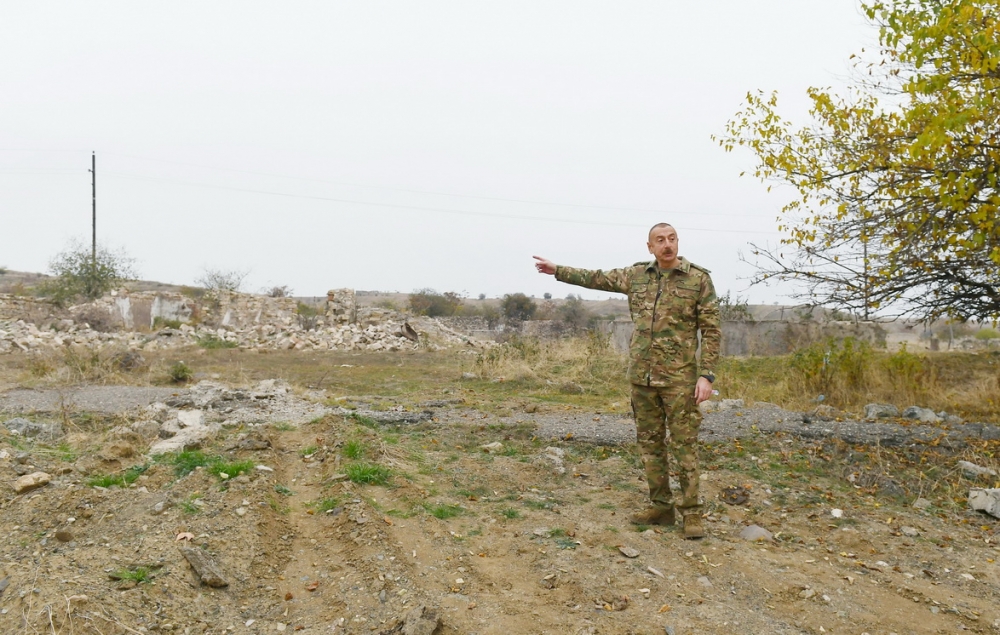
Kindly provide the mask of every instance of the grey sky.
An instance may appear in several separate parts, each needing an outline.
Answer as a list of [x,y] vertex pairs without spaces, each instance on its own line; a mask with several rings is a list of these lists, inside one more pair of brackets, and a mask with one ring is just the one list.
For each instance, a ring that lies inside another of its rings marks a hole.
[[717,288],[766,302],[781,299],[781,289],[745,289],[749,268],[737,259],[748,240],[776,241],[775,218],[782,199],[739,171],[753,167],[748,153],[726,154],[708,138],[720,132],[750,89],[778,89],[788,115],[803,113],[807,85],[838,86],[848,71],[848,57],[876,40],[854,0],[805,0],[662,2],[348,2],[2,3],[0,10],[0,266],[41,272],[71,238],[90,238],[90,150],[98,152],[98,240],[133,254],[144,278],[190,284],[205,268],[250,269],[250,288],[287,284],[301,295],[318,295],[333,287],[408,291],[423,287],[487,295],[578,291],[535,273],[530,256],[536,253],[563,264],[607,269],[646,259],[645,229],[665,220],[678,227],[683,255],[713,270]]

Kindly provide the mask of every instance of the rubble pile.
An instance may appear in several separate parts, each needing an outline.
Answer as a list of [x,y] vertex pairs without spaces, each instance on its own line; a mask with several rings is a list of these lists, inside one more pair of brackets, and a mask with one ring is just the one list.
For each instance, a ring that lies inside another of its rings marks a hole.
[[202,325],[182,324],[178,329],[166,328],[150,333],[142,333],[133,331],[101,332],[68,319],[60,320],[42,327],[23,320],[11,321],[0,320],[0,353],[24,353],[75,345],[97,349],[108,348],[125,348],[151,351],[195,345],[280,350],[395,351],[420,348],[434,350],[459,345],[481,346],[487,344],[458,332],[431,318],[417,318],[411,321],[391,319],[369,324],[345,323],[306,329],[291,321],[279,324],[270,323],[256,324],[242,328],[212,328]]

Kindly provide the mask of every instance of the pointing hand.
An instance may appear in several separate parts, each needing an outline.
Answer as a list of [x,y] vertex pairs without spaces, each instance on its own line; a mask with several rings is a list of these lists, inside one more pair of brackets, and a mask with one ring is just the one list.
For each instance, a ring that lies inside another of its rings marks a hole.
[[539,256],[532,256],[536,261],[535,266],[538,272],[549,275],[554,275],[556,272],[556,264]]

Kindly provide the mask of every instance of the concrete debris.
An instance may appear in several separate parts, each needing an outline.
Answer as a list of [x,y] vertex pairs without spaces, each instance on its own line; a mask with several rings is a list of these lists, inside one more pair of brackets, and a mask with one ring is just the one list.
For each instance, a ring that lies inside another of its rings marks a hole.
[[213,559],[203,550],[197,548],[183,548],[179,550],[188,561],[202,582],[210,587],[217,588],[228,586],[228,583]]
[[434,350],[455,346],[493,346],[493,342],[468,337],[430,318],[414,318],[413,323],[387,316],[383,320],[368,324],[338,323],[306,329],[294,320],[213,328],[208,326],[181,324],[179,329],[163,329],[150,333],[130,331],[100,332],[84,324],[52,324],[42,328],[23,320],[0,320],[0,353],[23,353],[56,349],[74,345],[97,349],[125,350],[129,352],[116,354],[115,361],[121,370],[139,369],[144,363],[142,352],[173,349],[210,341],[247,349],[291,350],[388,351],[412,350],[418,348]]
[[745,408],[745,403],[743,399],[724,399],[717,401],[708,401],[702,402],[699,406],[700,410],[704,413],[719,412],[729,410],[737,410]]
[[412,609],[391,629],[381,631],[381,635],[432,635],[438,631],[441,626],[441,620],[437,610],[422,605]]
[[990,468],[981,466],[971,462],[963,460],[959,460],[956,464],[968,478],[976,478],[980,476],[997,476],[997,472]]
[[35,472],[20,477],[14,482],[13,486],[16,494],[20,494],[28,492],[41,487],[47,484],[51,481],[51,475],[44,472]]
[[1000,517],[1000,489],[988,489],[974,488],[969,491],[968,500],[970,508],[977,511],[981,511],[999,519]]
[[920,497],[915,500],[912,504],[912,508],[923,510],[931,507],[932,503],[927,499]]
[[901,526],[900,529],[900,533],[904,536],[912,538],[920,536],[919,530],[913,527],[907,526]]
[[899,416],[899,411],[894,405],[888,404],[881,404],[874,403],[868,404],[864,407],[864,418],[871,420],[882,418],[890,418]]
[[924,423],[938,423],[942,421],[942,418],[932,410],[928,408],[924,408],[916,406],[910,406],[903,411],[901,416],[906,419],[917,420]]
[[561,448],[549,446],[545,448],[543,452],[539,455],[542,460],[551,464],[555,473],[560,474],[566,474],[566,469],[563,462],[565,453]]
[[769,531],[755,524],[746,527],[740,532],[739,537],[744,540],[752,542],[763,541],[773,541],[773,534]]
[[618,549],[625,557],[630,558],[636,558],[640,555],[639,551],[631,547],[623,546],[619,546]]
[[13,433],[28,437],[36,437],[45,440],[51,440],[63,436],[63,427],[58,423],[38,423],[19,417],[5,421],[4,426]]

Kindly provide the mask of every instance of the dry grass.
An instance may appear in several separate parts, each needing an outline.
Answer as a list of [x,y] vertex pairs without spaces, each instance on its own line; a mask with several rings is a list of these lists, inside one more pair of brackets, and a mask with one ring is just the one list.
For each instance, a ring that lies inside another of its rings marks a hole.
[[[219,378],[242,385],[274,377],[286,381],[298,391],[324,388],[330,397],[364,396],[368,402],[394,404],[460,397],[470,406],[496,410],[537,402],[620,412],[628,411],[627,360],[598,335],[556,340],[514,338],[485,352],[468,349],[387,353],[215,350],[192,347],[184,350],[144,353],[145,365],[127,371],[118,364],[122,351],[93,352],[79,346],[29,355],[0,356],[0,387],[68,385],[82,383],[172,385],[169,368],[181,358],[193,371],[192,381]],[[790,409],[807,410],[816,406],[819,394],[823,403],[854,413],[870,402],[892,403],[901,408],[916,405],[952,412],[971,420],[1000,420],[1000,352],[885,353],[852,342],[817,344],[787,356],[722,359],[716,385],[723,398],[743,398],[750,402],[767,401]]]

